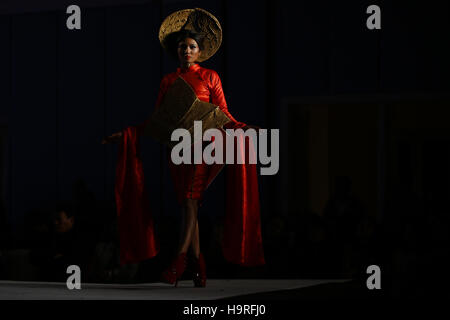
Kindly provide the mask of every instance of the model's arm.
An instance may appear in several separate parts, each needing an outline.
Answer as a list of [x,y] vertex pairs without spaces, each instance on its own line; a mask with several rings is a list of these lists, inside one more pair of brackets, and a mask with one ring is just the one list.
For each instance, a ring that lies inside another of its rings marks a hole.
[[230,123],[227,123],[226,127],[234,126],[238,125],[243,127],[245,124],[236,120],[231,114],[228,109],[223,90],[222,85],[220,78],[216,72],[212,71],[210,80],[211,88],[211,97],[212,103],[216,105],[220,108],[222,112],[224,112],[231,121]]

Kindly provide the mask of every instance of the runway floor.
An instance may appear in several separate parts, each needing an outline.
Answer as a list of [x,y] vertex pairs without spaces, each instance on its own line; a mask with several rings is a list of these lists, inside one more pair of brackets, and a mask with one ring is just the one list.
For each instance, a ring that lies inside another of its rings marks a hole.
[[206,288],[194,288],[192,281],[181,281],[176,288],[170,285],[162,283],[120,284],[95,284],[89,283],[81,284],[81,289],[69,290],[65,283],[6,281],[0,281],[0,300],[213,300],[263,296],[274,297],[288,297],[302,289],[309,288],[318,288],[329,285],[334,286],[344,285],[351,280],[338,280],[296,279],[208,279]]

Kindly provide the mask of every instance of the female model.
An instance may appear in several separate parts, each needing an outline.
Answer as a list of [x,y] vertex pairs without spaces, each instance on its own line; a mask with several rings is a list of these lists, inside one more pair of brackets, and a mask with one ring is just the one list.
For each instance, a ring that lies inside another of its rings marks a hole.
[[[197,62],[207,60],[219,47],[211,49],[213,41],[209,41],[206,33],[211,29],[204,25],[206,21],[217,25],[218,21],[209,13],[201,9],[189,9],[178,11],[167,18],[160,28],[160,40],[165,49],[173,56],[178,58],[180,65],[176,72],[165,75],[161,82],[156,104],[157,109],[168,89],[177,78],[181,77],[191,86],[199,100],[209,102],[217,106],[231,120],[223,127],[231,129],[241,128],[245,130],[249,128],[256,128],[235,120],[228,110],[219,76],[214,70],[203,68]],[[169,166],[176,190],[178,201],[183,207],[182,233],[176,256],[168,268],[163,272],[161,277],[164,282],[176,285],[186,268],[188,251],[192,250],[192,261],[193,279],[195,287],[204,287],[206,283],[206,270],[204,258],[200,251],[199,230],[197,216],[204,192],[223,166],[216,164],[208,165],[204,163],[198,164],[186,164],[176,165],[172,163],[169,156]],[[237,224],[230,221],[237,219],[250,221],[252,226],[240,229],[241,236],[237,233],[236,238],[243,237],[254,238],[253,247],[258,246],[256,252],[251,253],[247,252],[239,254],[240,258],[234,259],[230,257],[230,261],[235,260],[242,265],[265,263],[262,254],[259,226],[259,205],[257,195],[257,181],[253,171],[248,165],[240,165],[234,172],[246,170],[243,174],[235,174],[235,179],[242,180],[246,179],[247,188],[242,182],[244,187],[243,191],[252,187],[253,191],[253,201],[249,201],[247,192],[237,198],[229,197],[230,202],[236,201],[239,208],[232,208],[237,204],[230,203],[228,211],[234,211],[235,218],[229,217],[228,224]],[[170,21],[180,21],[181,18],[201,31],[189,30],[175,26]],[[102,143],[119,142],[123,140],[124,132],[122,131],[105,138]],[[136,135],[143,135],[147,122],[135,127]],[[240,248],[251,248],[244,243],[248,239],[235,244]],[[249,209],[247,204],[241,206],[242,202],[254,203],[253,207]],[[206,32],[201,32],[202,24],[206,28]],[[168,35],[161,37],[162,30]],[[234,232],[230,226],[228,233]],[[234,248],[231,243],[228,248]]]

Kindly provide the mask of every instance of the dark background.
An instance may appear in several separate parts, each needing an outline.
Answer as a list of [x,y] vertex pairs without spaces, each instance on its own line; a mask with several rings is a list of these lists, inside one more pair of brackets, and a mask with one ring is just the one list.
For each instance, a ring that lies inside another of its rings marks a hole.
[[[97,234],[114,221],[115,214],[113,193],[117,146],[99,144],[104,136],[144,121],[152,111],[161,77],[178,66],[162,52],[157,36],[161,20],[177,9],[200,7],[212,12],[223,25],[223,43],[216,55],[200,65],[216,70],[221,77],[230,112],[237,120],[263,127],[280,129],[280,170],[276,176],[260,176],[261,210],[267,266],[249,269],[227,266],[221,259],[217,239],[224,210],[225,177],[222,173],[208,190],[204,207],[200,211],[202,249],[210,262],[209,274],[218,277],[364,277],[367,266],[377,263],[384,273],[389,293],[395,296],[424,294],[439,287],[448,264],[448,225],[450,182],[450,50],[448,34],[450,30],[450,4],[442,1],[413,2],[393,1],[91,1],[64,2],[49,0],[39,2],[3,1],[0,8],[0,247],[5,254],[4,279],[34,279],[19,256],[25,255],[30,242],[30,228],[58,201],[69,200],[77,204],[83,221]],[[142,153],[150,202],[159,227],[163,248],[169,248],[176,233],[171,224],[179,214],[163,148],[149,139],[144,139]],[[65,8],[70,4],[78,4],[82,9],[81,30],[67,30]],[[368,30],[366,9],[371,3],[381,6],[382,30]],[[141,265],[137,280],[147,280],[153,269],[151,261]],[[350,184],[351,196],[335,196]]]

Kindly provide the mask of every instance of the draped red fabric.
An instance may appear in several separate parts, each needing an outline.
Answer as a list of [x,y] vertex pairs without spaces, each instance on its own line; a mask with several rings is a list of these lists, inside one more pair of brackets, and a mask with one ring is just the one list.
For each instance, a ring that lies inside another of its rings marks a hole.
[[[256,164],[250,164],[247,158],[244,165],[236,163],[226,165],[226,209],[224,223],[224,235],[222,243],[222,249],[225,259],[230,262],[245,266],[255,266],[265,264],[261,231],[260,210],[259,195]],[[245,149],[244,155],[256,154],[253,146],[253,142],[251,138],[246,139],[246,145],[242,136],[236,140],[235,153],[236,156],[238,148]],[[233,129],[237,129],[242,126],[236,124]]]
[[[124,138],[120,145],[120,149],[116,177],[116,199],[119,216],[119,228],[121,235],[121,262],[137,261],[153,257],[157,252],[153,230],[153,225],[148,204],[143,191],[144,178],[139,153],[139,136],[143,133],[146,122],[138,126],[126,128],[123,132]],[[253,266],[265,264],[262,243],[259,198],[256,164],[247,163],[226,165],[226,210],[224,224],[224,235],[222,245],[224,257],[230,262],[245,266]],[[160,104],[161,100],[168,88],[178,76],[182,76],[191,86],[200,100],[211,102],[219,106],[222,110],[231,120],[225,127],[231,129],[243,128],[246,124],[236,121],[231,115],[228,110],[219,77],[215,71],[201,67],[196,64],[187,69],[178,68],[176,72],[168,74],[162,79],[156,107]],[[224,166],[218,164],[197,166],[191,165],[174,165],[168,157],[177,197],[179,204],[187,195],[186,188],[194,175],[195,170],[201,169],[200,181],[205,190]],[[252,143],[245,145],[246,153],[253,152]],[[127,190],[123,182],[136,183]],[[135,224],[139,221],[144,222],[144,226]],[[136,244],[141,241],[145,244]]]
[[123,135],[123,139],[119,146],[118,160],[116,168],[115,195],[118,218],[118,223],[120,246],[120,264],[135,263],[155,256],[159,249],[155,237],[153,221],[148,200],[145,193],[144,186],[144,178],[142,164],[139,153],[139,143],[135,128],[129,127],[122,131]]

